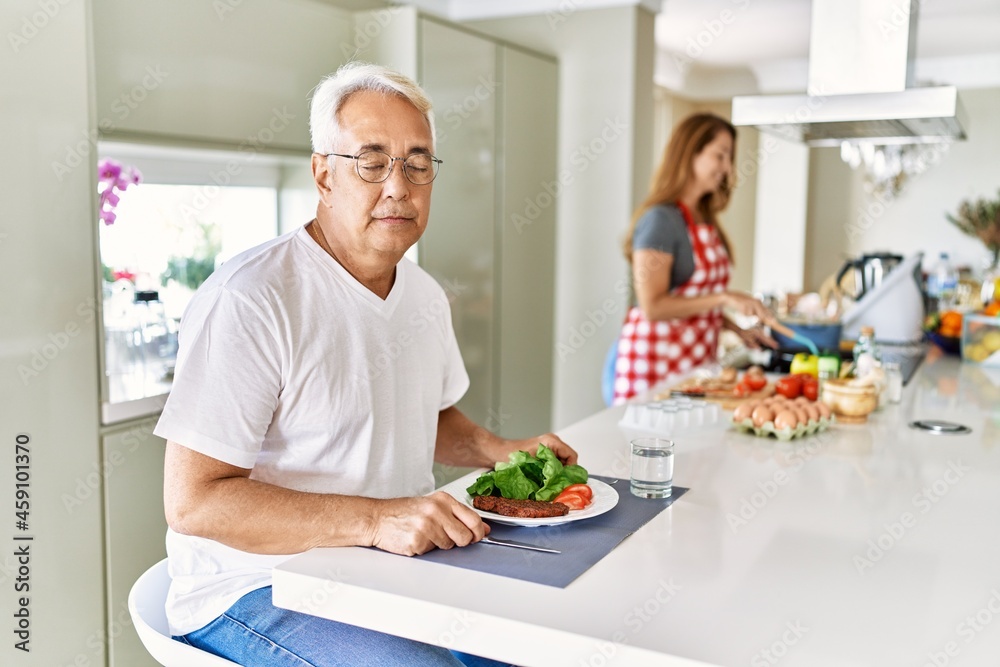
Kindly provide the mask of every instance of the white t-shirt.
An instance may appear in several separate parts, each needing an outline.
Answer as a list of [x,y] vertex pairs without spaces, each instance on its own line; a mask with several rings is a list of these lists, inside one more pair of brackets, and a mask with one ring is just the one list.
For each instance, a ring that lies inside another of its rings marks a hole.
[[[439,411],[456,404],[470,384],[453,331],[447,294],[427,273],[405,258],[397,265],[394,285],[384,301],[362,285],[315,243],[303,227],[231,258],[206,281],[183,314],[174,384],[154,433],[205,455],[251,471],[250,478],[296,490],[384,498],[424,495],[434,489],[432,467]],[[211,622],[246,593],[270,584],[271,568],[289,557],[246,553],[207,539],[182,535],[168,530],[166,540],[172,584],[165,605],[172,634],[187,634]]]

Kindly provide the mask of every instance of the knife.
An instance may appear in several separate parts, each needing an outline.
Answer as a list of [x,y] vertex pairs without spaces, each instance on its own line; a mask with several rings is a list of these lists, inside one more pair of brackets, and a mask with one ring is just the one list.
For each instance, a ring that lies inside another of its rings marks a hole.
[[488,544],[511,547],[549,553],[560,554],[561,551],[553,549],[541,547],[521,542],[490,537],[486,536],[480,542]]
[[675,389],[670,391],[670,397],[702,398],[706,396],[706,392],[702,390],[692,389]]

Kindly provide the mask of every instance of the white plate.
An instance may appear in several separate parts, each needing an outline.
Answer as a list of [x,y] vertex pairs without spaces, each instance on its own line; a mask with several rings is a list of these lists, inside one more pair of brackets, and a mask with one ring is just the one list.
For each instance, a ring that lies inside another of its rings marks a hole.
[[497,523],[528,527],[559,525],[590,518],[606,513],[617,505],[619,498],[617,491],[609,485],[591,477],[587,483],[593,490],[592,503],[582,510],[571,510],[567,515],[555,517],[535,518],[521,518],[509,517],[490,512],[482,511],[473,507],[471,496],[465,491],[474,481],[489,469],[482,469],[454,481],[440,489],[448,493],[474,510],[483,518]]

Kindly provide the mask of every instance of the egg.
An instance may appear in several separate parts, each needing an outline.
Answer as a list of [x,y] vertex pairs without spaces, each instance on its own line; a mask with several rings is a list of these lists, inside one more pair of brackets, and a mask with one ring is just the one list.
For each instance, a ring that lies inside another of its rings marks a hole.
[[832,412],[829,406],[822,402],[817,402],[815,405],[820,414],[824,418],[831,418]]
[[807,405],[811,403],[809,399],[804,396],[799,396],[795,399],[795,403],[801,405]]
[[765,423],[774,420],[774,411],[769,407],[764,405],[760,405],[753,410],[751,417],[755,426],[760,427]]
[[798,424],[798,419],[795,413],[789,409],[785,409],[776,416],[774,422],[775,428],[778,430],[789,428],[794,429]]
[[799,423],[804,424],[808,423],[809,419],[809,414],[802,405],[795,405],[792,409],[795,413],[798,419]]
[[733,417],[734,421],[738,423],[743,421],[751,416],[754,408],[758,404],[755,402],[744,402],[736,407],[734,410]]
[[810,404],[803,407],[808,415],[810,421],[818,421],[820,414],[818,409],[814,404]]

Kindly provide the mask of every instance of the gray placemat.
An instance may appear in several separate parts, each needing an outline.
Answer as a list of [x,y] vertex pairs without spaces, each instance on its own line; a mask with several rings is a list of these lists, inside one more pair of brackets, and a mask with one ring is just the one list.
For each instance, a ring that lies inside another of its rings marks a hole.
[[[554,554],[479,543],[463,548],[431,551],[418,557],[425,560],[556,587],[564,588],[614,549],[619,543],[670,505],[689,489],[674,486],[671,499],[639,499],[630,493],[626,479],[615,487],[619,494],[619,502],[612,510],[593,518],[554,526],[538,527],[519,527],[490,522],[492,537],[514,540],[538,546],[560,550],[561,554]],[[612,478],[593,476],[608,483]]]

